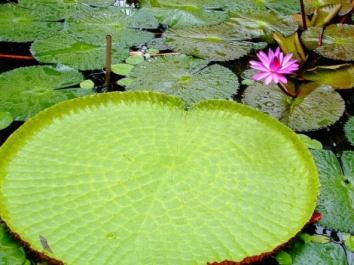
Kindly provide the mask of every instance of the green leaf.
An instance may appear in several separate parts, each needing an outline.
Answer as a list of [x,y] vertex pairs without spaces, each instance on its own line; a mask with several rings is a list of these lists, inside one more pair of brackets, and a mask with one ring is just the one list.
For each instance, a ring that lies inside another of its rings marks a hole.
[[3,265],[23,265],[30,264],[29,262],[26,258],[25,253],[22,247],[13,240],[9,235],[3,223],[0,223],[0,264]]
[[241,41],[252,38],[252,34],[241,30],[241,28],[229,22],[214,26],[190,28],[188,29],[171,29],[164,35],[166,44],[175,50],[182,53],[213,61],[224,61],[237,59],[246,55],[253,49],[261,49],[265,47],[267,43],[255,43],[248,41]]
[[140,30],[141,28],[154,28],[158,26],[156,19],[154,26],[148,21],[147,26],[145,26],[139,17],[138,23],[135,19],[135,16],[129,16],[122,12],[116,8],[84,8],[79,11],[81,12],[76,13],[71,17],[66,20],[66,30],[73,35],[77,40],[95,45],[105,45],[107,35],[111,35],[113,44],[123,48],[128,48],[134,45],[142,44],[151,40],[154,36],[154,34],[150,32]]
[[[75,39],[67,34],[61,33],[56,36],[43,40],[39,40],[34,42],[31,47],[31,53],[39,62],[46,63],[59,63],[81,70],[92,70],[104,68],[106,57],[106,45],[95,45],[79,41]],[[128,49],[125,49],[118,46],[113,46],[112,53],[112,63],[115,64],[121,62],[127,57],[129,53]]]
[[336,265],[347,265],[346,255],[342,247],[338,244],[334,243],[328,243],[326,244],[311,242],[309,243],[300,245],[299,244],[297,248],[293,248],[290,252],[293,260],[293,265]]
[[329,5],[337,4],[341,4],[342,7],[339,13],[340,16],[342,16],[348,13],[352,10],[352,5],[351,0],[304,0],[305,9],[307,14],[311,14],[317,9],[324,6]]
[[298,26],[294,19],[290,16],[283,16],[273,11],[256,12],[251,11],[247,12],[240,12],[232,13],[230,20],[235,24],[239,26],[242,30],[247,32],[255,36],[261,36],[263,40],[272,41],[272,32],[277,32],[285,36],[288,36],[294,33],[298,28]]
[[314,14],[312,17],[310,24],[314,27],[323,27],[326,25],[337,15],[341,8],[341,4],[336,4],[334,5],[327,5],[319,8],[315,10]]
[[126,87],[130,85],[131,85],[131,83],[135,80],[128,78],[121,78],[123,79],[119,79],[117,82],[117,84],[121,86]]
[[164,7],[165,8],[156,8],[142,7],[141,11],[154,16],[161,24],[165,24],[172,28],[182,28],[194,26],[202,26],[213,25],[221,23],[227,20],[228,16],[227,12],[223,11],[215,10],[205,10],[198,8],[190,8],[180,9]]
[[269,114],[275,118],[280,120],[291,128],[297,131],[309,131],[323,128],[333,124],[341,117],[345,109],[345,105],[344,101],[338,93],[333,90],[330,86],[322,85],[316,85],[314,90],[304,97],[300,97],[293,99],[284,94],[277,85],[273,85],[267,86],[257,82],[247,88],[243,96],[243,101],[244,103],[264,112]]
[[351,117],[346,123],[344,127],[344,129],[345,135],[349,142],[354,146],[354,117]]
[[27,42],[32,41],[38,39],[46,38],[55,34],[62,29],[63,25],[62,23],[50,21],[50,17],[48,13],[44,13],[36,12],[33,10],[22,8],[14,4],[0,4],[0,41],[15,42]]
[[354,87],[354,64],[340,64],[342,65],[322,66],[318,66],[312,69],[302,72],[301,76],[306,80],[313,81],[320,84],[324,84],[329,85],[336,89],[350,89]]
[[9,112],[14,119],[15,120],[26,120],[41,110],[61,101],[76,97],[80,95],[89,93],[81,89],[69,88],[70,87],[79,84],[83,79],[82,75],[78,72],[72,69],[62,68],[56,68],[49,66],[32,66],[19,68],[0,74],[0,112]]
[[124,76],[128,75],[130,71],[134,68],[134,66],[130,64],[116,64],[112,65],[112,72],[116,74]]
[[13,118],[10,113],[6,112],[0,112],[0,130],[7,128],[13,121]]
[[354,25],[342,24],[332,24],[325,28],[323,35],[322,44],[321,46],[318,45],[321,33],[321,28],[316,27],[312,27],[307,30],[302,34],[301,38],[303,42],[306,47],[327,58],[338,60],[346,61],[350,61],[354,60],[354,50],[353,46],[354,40]]
[[241,104],[223,100],[210,100],[199,103],[187,112],[182,101],[176,98],[158,93],[144,92],[114,92],[101,94],[65,102],[44,111],[26,123],[9,138],[0,150],[0,205],[1,219],[37,252],[43,252],[43,240],[53,253],[45,251],[45,255],[60,260],[65,264],[85,265],[90,264],[204,264],[226,260],[239,262],[245,258],[272,251],[276,247],[283,244],[296,235],[309,220],[314,210],[319,189],[319,184],[315,165],[307,148],[290,129],[270,117]]
[[306,145],[308,148],[313,149],[323,149],[323,147],[320,141],[313,139],[312,140],[309,136],[302,134],[298,134],[298,135],[301,139]]
[[278,252],[275,258],[279,265],[292,265],[292,258],[290,254],[284,251],[279,251],[281,252]]
[[307,58],[307,57],[304,50],[302,45],[299,39],[298,33],[296,32],[290,36],[286,37],[274,31],[273,36],[274,40],[277,42],[280,47],[282,51],[282,52],[286,54],[291,53],[293,54],[293,58],[298,60],[300,62],[304,62]]
[[[130,56],[125,60],[127,64],[134,65],[136,65],[143,62],[144,60],[144,56],[142,55],[133,55],[135,56]],[[157,52],[158,54],[158,51]]]
[[354,152],[345,152],[342,157],[342,162],[345,166],[345,172],[343,172],[337,159],[333,152],[324,150],[312,150],[320,175],[321,191],[317,206],[317,211],[321,213],[321,219],[318,223],[330,229],[344,232],[353,233],[354,231],[354,189],[353,185],[354,181]]
[[[283,15],[293,15],[297,13],[300,13],[300,6],[299,1],[289,0],[280,0],[282,1],[276,0],[253,0],[256,1],[263,2],[264,4],[267,8],[275,11],[278,12]],[[244,1],[247,2],[249,1]]]
[[81,82],[80,83],[80,88],[87,89],[92,89],[96,86],[95,85],[93,81],[88,79],[89,80],[85,80]]
[[354,236],[347,234],[346,236],[345,234],[344,242],[346,247],[352,252],[354,252]]
[[237,92],[238,86],[237,76],[228,69],[219,65],[213,65],[209,66],[207,61],[182,55],[180,56],[169,56],[157,58],[150,61],[146,61],[138,65],[126,76],[134,81],[127,86],[127,90],[140,90],[157,91],[177,96],[183,98],[187,105],[190,106],[194,103],[204,99],[225,99],[230,97]]
[[323,244],[328,243],[332,240],[327,236],[321,235],[317,235],[317,234],[315,235],[311,235],[311,241],[314,242]]

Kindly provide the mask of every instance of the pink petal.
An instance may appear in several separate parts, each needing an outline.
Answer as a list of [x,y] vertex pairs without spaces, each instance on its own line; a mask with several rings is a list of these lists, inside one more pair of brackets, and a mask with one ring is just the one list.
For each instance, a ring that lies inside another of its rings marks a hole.
[[280,82],[284,84],[287,84],[287,79],[282,75],[278,75]]
[[272,82],[272,75],[269,75],[265,80],[265,84],[268,85]]
[[274,82],[277,83],[279,82],[279,78],[278,74],[274,73],[273,72],[272,77]]
[[278,58],[279,58],[279,61],[282,66],[283,65],[283,61],[284,55],[281,51]]
[[270,62],[274,60],[274,53],[269,47],[268,54],[268,61]]
[[278,46],[275,52],[275,55],[278,59],[280,54],[280,49]]
[[268,72],[260,72],[252,76],[253,81],[254,80],[258,80],[257,81],[261,80],[265,78],[269,75],[271,74]]
[[269,65],[269,61],[267,56],[263,51],[259,51],[261,52],[257,53],[257,56],[264,65]]
[[284,58],[282,65],[283,64],[284,65],[288,63],[292,57],[294,55],[292,53],[288,53]]
[[268,69],[262,65],[251,65],[251,68],[262,71],[263,72],[267,72],[270,70]]

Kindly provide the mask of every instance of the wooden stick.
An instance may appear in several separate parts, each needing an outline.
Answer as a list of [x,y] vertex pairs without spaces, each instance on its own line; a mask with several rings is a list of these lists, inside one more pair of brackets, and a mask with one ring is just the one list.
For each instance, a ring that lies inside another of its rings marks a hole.
[[306,16],[304,2],[303,0],[300,0],[301,11],[303,26],[304,30],[307,30],[306,20]]
[[0,54],[0,59],[5,59],[20,60],[36,60],[31,56],[20,55],[6,54]]
[[112,37],[109,35],[107,35],[106,38],[106,63],[105,67],[106,71],[105,76],[105,90],[106,92],[110,90],[111,80],[111,65],[112,47]]

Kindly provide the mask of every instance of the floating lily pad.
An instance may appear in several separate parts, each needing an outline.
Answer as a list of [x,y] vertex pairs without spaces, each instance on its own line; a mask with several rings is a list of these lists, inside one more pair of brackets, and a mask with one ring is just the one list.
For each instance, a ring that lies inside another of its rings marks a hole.
[[316,27],[312,27],[307,30],[302,34],[301,38],[303,42],[306,47],[327,58],[346,61],[350,61],[354,60],[354,25],[342,24],[332,24],[327,27],[324,31],[323,38],[321,47],[319,44],[319,40],[321,33],[321,28]]
[[225,61],[239,58],[248,54],[253,49],[262,49],[268,44],[264,43],[255,43],[248,41],[241,41],[253,38],[252,34],[246,31],[242,31],[240,27],[230,23],[224,23],[219,25],[206,27],[198,27],[186,29],[171,29],[164,35],[166,44],[175,50],[186,54],[213,61]]
[[348,151],[344,152],[341,158],[341,161],[343,165],[343,171],[334,153],[326,150],[313,150],[313,154],[320,174],[321,190],[317,205],[317,211],[321,213],[321,219],[318,223],[330,229],[345,232],[354,233],[354,152]]
[[345,135],[349,142],[354,146],[354,117],[351,117],[347,122],[344,127],[344,129]]
[[346,255],[343,248],[338,244],[332,242],[324,244],[322,243],[318,243],[310,241],[309,243],[299,244],[289,252],[291,254],[293,263],[291,265],[312,265],[316,264],[320,265],[347,265],[347,260]]
[[228,16],[227,12],[218,10],[205,10],[198,8],[192,8],[180,9],[164,7],[158,8],[153,8],[145,7],[141,9],[141,13],[142,12],[153,15],[161,24],[165,24],[173,28],[182,28],[192,26],[200,26],[213,25],[221,23],[226,20]]
[[204,264],[226,260],[240,261],[247,257],[272,251],[296,235],[309,220],[314,210],[319,189],[319,182],[315,165],[307,148],[290,129],[266,115],[240,104],[224,100],[209,100],[200,103],[187,112],[181,99],[157,93],[141,92],[114,92],[68,101],[40,113],[15,132],[0,149],[0,180],[1,184],[0,203],[1,217],[8,225],[14,231],[35,250],[66,264],[86,265],[91,264]]
[[134,66],[130,64],[116,64],[112,65],[112,72],[116,74],[124,76],[128,75],[130,71],[134,68]]
[[[150,32],[140,30],[140,28],[155,28],[158,26],[158,22],[151,16],[146,15],[144,20],[139,18],[139,20],[142,24],[135,20],[135,16],[129,16],[122,12],[116,8],[83,8],[80,12],[76,13],[71,17],[66,20],[66,30],[70,33],[78,40],[95,45],[104,45],[106,42],[106,36],[111,34],[114,45],[126,48],[147,42],[153,38],[154,34]],[[149,22],[149,18],[154,20],[154,26]]]
[[258,1],[263,2],[265,6],[269,9],[276,11],[282,14],[283,15],[293,15],[297,13],[300,13],[300,6],[299,1],[289,0],[280,0],[282,1],[276,0],[255,0]]
[[[99,44],[95,45],[79,41],[68,35],[63,33],[56,36],[43,40],[39,40],[34,42],[31,47],[31,53],[39,62],[46,63],[59,63],[81,70],[92,70],[104,68],[106,59],[106,46]],[[112,49],[112,63],[118,63],[122,61],[127,57],[129,53],[128,49],[119,47],[115,45]]]
[[13,118],[10,113],[6,112],[0,112],[0,130],[1,130],[8,127],[13,121]]
[[17,5],[13,4],[0,4],[0,41],[19,42],[27,42],[32,41],[37,39],[46,38],[55,34],[62,29],[63,25],[62,23],[56,22],[51,21],[51,15],[47,13],[43,14],[30,9],[22,8]]
[[315,130],[329,126],[336,122],[342,115],[345,109],[345,104],[340,95],[329,86],[323,85],[318,85],[316,89],[310,93],[305,98],[300,97],[293,99],[285,95],[276,85],[266,86],[260,83],[255,83],[247,88],[243,97],[243,102],[264,112],[278,119],[296,131],[306,131]]
[[134,80],[126,88],[129,90],[142,90],[157,91],[177,96],[184,99],[189,107],[194,103],[204,99],[225,99],[230,97],[237,92],[238,86],[237,76],[228,69],[219,65],[213,65],[209,66],[207,61],[182,55],[180,56],[168,56],[141,63],[131,70],[127,76],[128,78]]
[[302,77],[306,80],[308,80],[323,84],[329,85],[336,89],[350,89],[354,87],[354,64],[341,64],[343,65],[323,66],[318,66],[312,69],[302,72]]
[[13,240],[9,235],[5,228],[4,224],[0,222],[0,264],[3,265],[28,265],[32,264],[26,259],[25,253],[22,247]]
[[313,149],[322,149],[323,147],[321,142],[315,139],[313,139],[308,136],[304,134],[298,134],[298,135],[301,139],[306,145],[308,148]]
[[83,89],[69,88],[72,86],[78,85],[83,79],[82,75],[78,72],[72,69],[63,68],[63,69],[46,66],[32,66],[19,68],[0,74],[0,112],[9,112],[15,120],[25,120],[32,116],[41,110],[61,101],[76,97],[83,94],[87,94],[91,92]]
[[81,82],[80,83],[80,88],[85,89],[94,89],[95,85],[93,81],[89,79],[85,80]]
[[230,19],[234,24],[239,26],[242,30],[256,36],[262,36],[262,38],[269,41],[272,40],[272,33],[276,32],[280,33],[285,36],[288,36],[292,34],[297,30],[298,26],[294,19],[290,16],[284,16],[280,15],[276,12],[272,11],[256,12],[248,11],[250,12],[240,12],[232,13]]
[[352,10],[352,5],[351,0],[304,0],[305,10],[307,14],[311,14],[317,9],[321,7],[326,5],[330,5],[341,4],[342,7],[339,13],[340,16],[344,15],[348,13]]

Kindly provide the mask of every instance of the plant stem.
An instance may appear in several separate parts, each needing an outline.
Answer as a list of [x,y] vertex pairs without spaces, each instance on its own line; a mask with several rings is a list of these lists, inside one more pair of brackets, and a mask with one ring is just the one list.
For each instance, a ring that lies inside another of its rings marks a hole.
[[292,97],[292,98],[296,97],[296,95],[289,92],[284,84],[280,83],[277,83],[278,87],[288,96]]
[[111,80],[111,65],[112,41],[112,37],[109,35],[107,35],[106,38],[106,60],[105,71],[106,69],[105,78],[105,92],[109,91],[110,90]]
[[307,29],[306,20],[305,8],[304,4],[304,0],[300,0],[301,11],[303,26],[304,30],[306,30]]
[[31,56],[20,55],[6,54],[0,54],[0,58],[6,59],[19,60],[36,60]]

